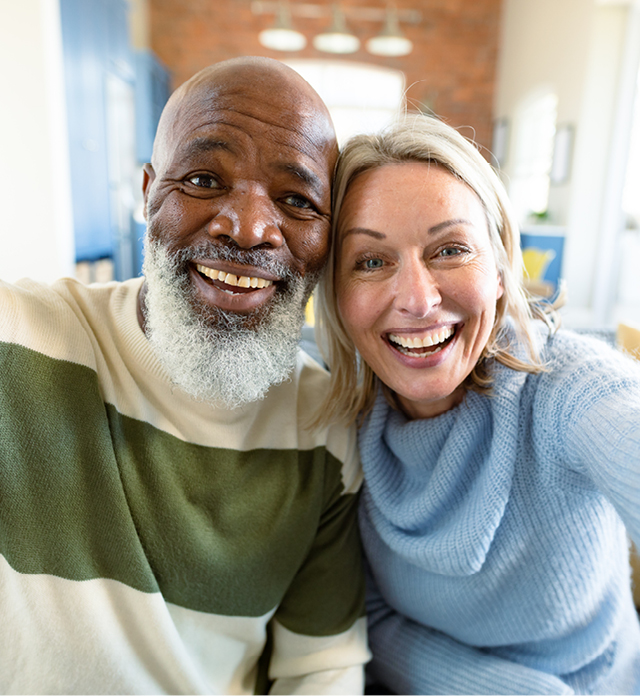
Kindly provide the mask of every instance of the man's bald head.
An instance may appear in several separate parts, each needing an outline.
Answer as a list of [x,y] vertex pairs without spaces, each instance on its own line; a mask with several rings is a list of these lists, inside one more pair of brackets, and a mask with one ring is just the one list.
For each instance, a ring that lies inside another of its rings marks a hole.
[[295,71],[277,60],[261,57],[240,57],[217,63],[202,70],[180,86],[171,96],[162,114],[154,144],[152,163],[156,175],[164,170],[174,148],[187,133],[192,123],[194,113],[217,112],[218,119],[225,110],[239,111],[276,124],[281,123],[297,132],[312,145],[325,153],[333,165],[337,156],[337,145],[334,128],[327,107],[313,88]]

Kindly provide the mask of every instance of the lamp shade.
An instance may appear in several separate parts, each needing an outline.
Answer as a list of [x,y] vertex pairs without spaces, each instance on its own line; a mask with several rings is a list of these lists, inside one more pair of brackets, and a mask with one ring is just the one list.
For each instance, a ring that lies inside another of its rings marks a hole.
[[354,53],[359,49],[360,45],[359,39],[348,31],[343,13],[338,5],[334,5],[332,10],[333,18],[332,25],[324,32],[314,37],[313,41],[313,45],[316,49],[324,52],[342,54]]
[[369,53],[375,55],[391,57],[408,55],[413,50],[413,43],[403,35],[400,29],[399,24],[395,10],[388,8],[386,15],[385,24],[381,33],[367,42],[366,48]]
[[303,49],[307,43],[306,37],[301,33],[295,30],[292,23],[290,10],[287,4],[281,1],[278,6],[278,11],[275,22],[273,27],[260,32],[258,37],[261,44],[267,48],[280,51],[298,51]]

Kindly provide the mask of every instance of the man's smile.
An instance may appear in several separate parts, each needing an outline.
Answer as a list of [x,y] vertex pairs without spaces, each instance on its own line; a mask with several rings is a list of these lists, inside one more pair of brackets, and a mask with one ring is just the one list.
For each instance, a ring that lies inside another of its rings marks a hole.
[[196,264],[196,268],[199,273],[215,281],[219,281],[224,284],[236,288],[236,290],[231,292],[242,292],[242,289],[258,289],[267,287],[273,284],[272,280],[256,276],[240,275],[218,270],[204,266],[200,264]]
[[201,299],[207,304],[214,305],[223,310],[232,312],[245,313],[252,312],[271,300],[277,289],[279,278],[272,273],[252,265],[232,264],[225,262],[216,262],[217,269],[194,260],[190,265],[191,274],[196,286],[199,290]]

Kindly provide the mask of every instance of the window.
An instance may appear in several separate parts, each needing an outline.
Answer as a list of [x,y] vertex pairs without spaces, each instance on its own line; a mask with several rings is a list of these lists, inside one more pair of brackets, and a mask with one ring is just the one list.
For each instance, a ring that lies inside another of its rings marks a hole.
[[554,93],[546,92],[532,95],[521,104],[515,119],[515,141],[513,174],[509,193],[517,215],[520,222],[524,222],[532,213],[538,215],[546,213],[548,203],[550,179],[556,124],[558,99]]
[[329,108],[340,144],[353,135],[360,133],[375,132],[392,122],[404,108],[404,95],[405,83],[404,74],[400,71],[370,65],[328,60],[291,60],[286,63],[301,74],[316,90]]
[[640,71],[637,82],[631,134],[622,204],[623,214],[623,226],[620,232],[619,248],[615,258],[617,280],[616,315],[620,320],[640,324],[640,275],[638,271],[640,260],[640,94]]

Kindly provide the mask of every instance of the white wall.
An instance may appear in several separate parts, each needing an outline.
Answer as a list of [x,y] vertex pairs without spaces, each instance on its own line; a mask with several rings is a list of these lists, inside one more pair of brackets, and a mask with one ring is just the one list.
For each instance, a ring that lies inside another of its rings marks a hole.
[[140,50],[150,48],[150,35],[149,4],[148,0],[127,0],[129,3],[129,13],[131,32],[131,43],[134,48]]
[[[602,315],[602,279],[610,273],[605,266],[614,260],[607,254],[601,254],[605,238],[610,235],[608,216],[621,212],[622,180],[617,193],[610,189],[612,171],[617,165],[612,159],[612,150],[616,136],[617,111],[628,6],[605,5],[594,7],[594,25],[579,125],[577,133],[572,183],[569,190],[568,233],[565,269],[572,304],[568,309],[574,313],[568,317],[584,324],[604,325],[612,322]],[[624,171],[617,173],[622,179]],[[616,240],[610,240],[613,248]],[[610,199],[617,196],[617,202]],[[615,211],[610,209],[613,203]]]
[[[628,3],[590,0],[505,0],[495,108],[495,117],[506,118],[512,126],[520,104],[532,93],[545,89],[553,90],[558,96],[558,125],[573,124],[575,131],[571,175],[566,184],[550,186],[549,207],[550,223],[566,227],[566,241],[563,274],[567,282],[569,298],[565,313],[565,324],[572,326],[602,325],[607,323],[602,303],[598,304],[594,289],[602,284],[603,215],[606,206],[607,184],[611,175],[611,147],[617,121],[616,116],[629,10]],[[503,168],[506,184],[514,162],[508,156]],[[514,153],[512,140],[507,153]]]
[[0,83],[2,87],[2,107],[0,111],[0,272],[0,278],[11,282],[25,276],[49,282],[60,276],[74,274],[74,253],[69,166],[63,80],[63,61],[58,0],[0,0]]

